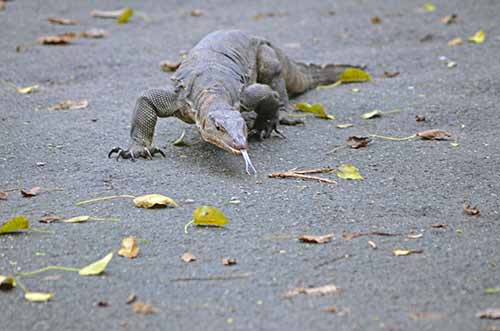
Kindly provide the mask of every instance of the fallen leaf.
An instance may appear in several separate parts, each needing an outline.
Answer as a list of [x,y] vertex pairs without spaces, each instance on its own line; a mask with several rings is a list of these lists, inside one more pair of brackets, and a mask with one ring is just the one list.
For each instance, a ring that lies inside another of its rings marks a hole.
[[14,277],[0,275],[0,290],[9,290],[16,286],[16,282]]
[[343,129],[353,127],[354,125],[350,123],[346,123],[348,124],[339,124],[335,126],[338,128]]
[[314,114],[318,117],[323,119],[327,119],[334,120],[336,116],[330,115],[325,111],[325,110],[322,104],[317,103],[310,105],[312,104],[302,102],[296,104],[296,108],[301,111],[310,113]]
[[486,294],[500,294],[500,288],[488,288],[484,289],[483,293]]
[[62,220],[62,217],[55,215],[49,214],[47,214],[43,216],[39,219],[40,224],[41,223],[43,223],[48,224]]
[[362,69],[354,68],[348,68],[344,70],[339,79],[340,82],[345,83],[363,82],[367,81],[371,81],[371,76],[363,70]]
[[132,8],[128,7],[124,9],[123,9],[122,13],[117,17],[117,23],[120,24],[124,24],[128,22],[133,15],[134,12]]
[[185,130],[183,130],[179,138],[172,142],[173,145],[177,147],[186,147],[190,146],[189,144],[184,141],[185,135]]
[[28,219],[24,216],[16,216],[0,226],[0,234],[15,232],[29,228],[29,223]]
[[185,262],[187,263],[190,262],[196,261],[196,257],[190,252],[184,252],[186,253],[182,254],[181,259]]
[[181,63],[180,61],[178,62],[177,62],[166,60],[160,62],[160,66],[163,71],[168,72],[172,72],[176,71],[179,67]]
[[48,110],[71,110],[82,109],[86,108],[89,104],[88,100],[66,100],[48,108]]
[[88,276],[89,275],[98,275],[102,273],[105,269],[111,260],[113,256],[113,252],[111,252],[101,259],[87,266],[80,269],[79,272],[80,275]]
[[225,215],[220,210],[215,207],[211,206],[205,206],[207,205],[196,208],[194,211],[193,216],[194,224],[198,225],[207,226],[216,226],[221,227],[229,222]]
[[62,25],[74,25],[78,24],[78,21],[76,20],[59,17],[48,17],[48,20],[50,23]]
[[422,233],[418,234],[411,234],[407,235],[407,238],[412,239],[418,239],[424,236],[423,235]]
[[446,64],[448,68],[453,68],[457,66],[457,63],[453,61],[447,61]]
[[334,284],[328,284],[330,285],[326,285],[318,287],[305,288],[301,287],[302,288],[296,288],[289,291],[283,296],[286,298],[291,298],[301,294],[310,295],[324,296],[325,295],[338,294],[340,291],[339,287],[338,289]]
[[39,194],[39,193],[41,189],[40,187],[34,187],[28,190],[21,189],[20,192],[21,193],[23,197],[33,197]]
[[121,243],[121,249],[118,251],[118,255],[126,257],[131,258],[131,259],[137,257],[139,253],[139,247],[138,247],[136,238],[132,236],[128,236],[123,239]]
[[371,141],[372,140],[367,137],[351,136],[347,139],[347,142],[345,143],[353,149],[356,149],[364,147],[366,147]]
[[375,16],[371,18],[371,23],[375,24],[379,24],[383,21],[382,20],[379,16]]
[[203,11],[199,9],[193,9],[190,13],[191,16],[195,17],[199,17],[203,15]]
[[45,302],[49,300],[55,296],[51,293],[35,292],[26,292],[24,296],[26,300],[33,302]]
[[432,3],[430,2],[428,2],[426,3],[420,7],[423,10],[429,12],[434,12],[436,10],[436,6]]
[[237,260],[234,258],[223,258],[222,260],[222,264],[226,266],[234,265],[237,264]]
[[361,117],[361,118],[365,119],[369,119],[379,117],[383,115],[383,112],[379,110],[373,110],[373,111],[366,113],[362,114]]
[[468,203],[465,203],[463,208],[465,213],[472,216],[480,216],[480,212],[477,206],[473,206]]
[[353,180],[363,180],[363,177],[359,174],[359,170],[353,165],[349,164],[343,164],[336,169],[336,173],[339,178]]
[[486,37],[486,34],[484,30],[482,29],[481,29],[472,36],[468,38],[469,43],[470,42],[477,43],[479,44],[484,42]]
[[96,305],[96,306],[101,307],[107,307],[109,306],[109,302],[105,300],[103,300],[99,301]]
[[89,14],[94,17],[101,18],[105,18],[116,19],[122,15],[125,12],[127,8],[123,8],[123,9],[111,11],[94,10]]
[[298,237],[298,240],[307,243],[311,243],[320,244],[330,242],[333,238],[333,233],[331,234],[324,235],[322,236],[306,235],[302,235]]
[[158,194],[151,194],[134,198],[133,202],[137,207],[144,208],[148,208],[167,207],[171,208],[178,207],[177,203],[172,199],[168,197]]
[[463,44],[463,40],[460,38],[458,37],[453,39],[448,42],[448,46],[452,47],[457,46]]
[[333,313],[337,315],[338,316],[342,316],[349,315],[351,312],[352,311],[348,308],[338,308],[337,306],[333,305],[324,309],[325,312]]
[[483,319],[500,319],[500,308],[491,308],[484,310],[477,313],[476,316],[477,317]]
[[370,248],[375,249],[377,249],[377,247],[376,243],[370,240],[369,239],[368,244],[370,247]]
[[126,304],[131,304],[137,300],[137,296],[133,294],[129,295],[126,301]]
[[7,200],[8,194],[7,192],[0,191],[0,200]]
[[91,29],[80,33],[80,37],[87,38],[94,38],[96,39],[103,38],[109,35],[109,34],[106,30],[102,29]]
[[38,38],[37,41],[39,44],[46,45],[66,45],[70,43],[77,37],[75,33],[71,32],[70,33],[66,33],[58,35],[48,36],[43,36]]
[[453,15],[449,15],[442,18],[441,21],[444,24],[449,25],[455,23],[456,23],[458,16],[455,14],[451,14]]
[[152,304],[147,304],[143,302],[139,301],[134,303],[133,302],[132,308],[134,313],[139,314],[147,315],[155,313],[155,310]]
[[423,250],[419,250],[405,249],[397,249],[392,251],[395,256],[405,256],[413,254],[419,254],[423,252]]
[[34,92],[38,90],[39,89],[39,85],[31,85],[33,86],[21,87],[17,87],[16,90],[18,93],[23,94],[29,94]]
[[425,116],[417,115],[415,117],[416,122],[422,122],[426,121],[426,120]]
[[91,219],[91,217],[86,215],[84,216],[79,216],[63,220],[64,223],[79,223],[86,222]]
[[417,136],[425,140],[449,140],[454,139],[454,135],[446,131],[442,130],[434,129],[436,130],[429,130],[423,131],[416,133]]
[[256,15],[253,16],[252,19],[257,21],[266,18],[277,17],[281,17],[288,16],[288,13],[286,12],[269,12],[265,13],[260,13]]
[[446,315],[441,313],[431,312],[416,312],[410,314],[410,318],[414,320],[441,320],[446,318]]
[[421,42],[425,42],[430,41],[433,39],[433,35],[432,34],[428,34],[418,40]]
[[397,76],[401,73],[397,71],[394,72],[384,71],[384,76],[388,78],[392,78]]

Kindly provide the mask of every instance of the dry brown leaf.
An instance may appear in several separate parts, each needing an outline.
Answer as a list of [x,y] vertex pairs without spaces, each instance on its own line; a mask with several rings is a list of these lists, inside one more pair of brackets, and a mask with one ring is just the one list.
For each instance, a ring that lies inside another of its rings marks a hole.
[[364,147],[366,147],[371,141],[372,140],[367,137],[351,136],[347,139],[347,142],[345,143],[353,149],[356,149]]
[[70,43],[76,38],[76,34],[72,32],[68,33],[66,33],[58,35],[48,36],[43,36],[38,38],[37,41],[39,44],[46,45],[65,45]]
[[154,308],[152,304],[147,304],[143,302],[139,301],[134,303],[133,302],[132,308],[134,313],[139,314],[147,315],[155,313],[156,310]]
[[322,236],[306,235],[302,235],[298,237],[299,240],[306,243],[313,243],[320,244],[330,242],[333,238],[333,233],[331,234],[324,235]]
[[397,76],[401,73],[397,71],[394,72],[384,71],[384,76],[388,78],[392,78]]
[[190,13],[191,16],[195,17],[199,17],[203,15],[204,14],[202,10],[198,9],[193,9]]
[[93,38],[97,39],[99,38],[103,38],[109,35],[108,31],[107,31],[103,29],[91,29],[80,33],[80,37],[87,38]]
[[333,313],[337,315],[337,316],[341,316],[350,315],[351,311],[349,308],[338,308],[337,306],[333,305],[324,309],[325,312]]
[[7,192],[0,191],[0,200],[7,200],[8,194]]
[[88,100],[66,100],[48,108],[48,110],[71,110],[82,109],[86,108],[89,104]]
[[48,20],[50,23],[62,25],[74,25],[78,24],[78,21],[76,20],[59,17],[48,17]]
[[377,247],[376,243],[370,240],[369,239],[368,244],[370,247],[370,248],[375,249],[377,249]]
[[41,190],[41,188],[39,187],[34,187],[28,190],[21,189],[20,192],[21,193],[23,197],[33,197],[39,194]]
[[168,72],[173,72],[177,70],[181,63],[182,62],[168,61],[170,60],[165,60],[160,62],[160,66],[163,71]]
[[441,19],[441,22],[444,24],[449,25],[455,23],[456,23],[458,17],[457,14],[451,14],[453,15],[446,16]]
[[458,37],[453,39],[448,42],[448,46],[452,47],[460,45],[464,43],[464,41],[460,38]]
[[40,224],[41,223],[49,224],[51,223],[59,221],[63,219],[63,217],[56,215],[51,214],[47,214],[43,216],[39,219]]
[[382,20],[379,16],[375,16],[371,18],[371,23],[375,24],[379,24],[383,21]]
[[121,247],[122,248],[118,251],[118,255],[126,257],[131,258],[131,259],[137,257],[139,253],[139,247],[138,247],[136,238],[132,236],[128,236],[122,240]]
[[281,17],[288,16],[288,13],[286,12],[268,12],[266,13],[260,13],[252,17],[252,19],[256,21],[266,18],[277,17]]
[[434,223],[436,224],[433,224],[429,225],[433,228],[444,228],[448,227],[448,224]]
[[480,212],[477,206],[472,206],[471,204],[467,203],[465,203],[463,208],[465,213],[472,216],[480,216]]
[[500,308],[491,308],[478,312],[476,315],[476,317],[483,319],[500,319]]
[[434,130],[429,130],[418,132],[416,135],[421,138],[427,140],[449,140],[454,139],[454,135],[446,131],[437,129],[432,129]]
[[137,299],[137,296],[134,294],[130,294],[132,295],[129,295],[126,301],[126,304],[130,304],[134,303]]
[[236,258],[223,258],[222,261],[223,265],[224,265],[228,266],[237,264],[237,262]]
[[333,284],[328,284],[330,285],[319,286],[321,287],[301,288],[296,288],[289,291],[283,296],[286,298],[291,298],[301,294],[310,295],[324,296],[325,295],[338,294],[341,290]]
[[196,261],[196,257],[190,252],[184,252],[186,253],[182,254],[181,258],[184,262],[188,263],[189,262]]
[[426,120],[425,116],[417,115],[415,117],[416,122],[422,122],[426,121]]

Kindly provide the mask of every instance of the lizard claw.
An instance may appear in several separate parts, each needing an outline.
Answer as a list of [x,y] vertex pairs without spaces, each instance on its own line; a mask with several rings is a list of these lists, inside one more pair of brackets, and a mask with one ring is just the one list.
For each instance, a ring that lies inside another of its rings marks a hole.
[[165,158],[164,152],[160,149],[154,146],[150,147],[151,148],[136,145],[132,145],[127,151],[119,147],[113,148],[108,154],[108,158],[111,158],[114,153],[117,153],[116,160],[121,158],[126,159],[130,159],[134,161],[139,157],[152,160],[155,154],[159,154]]

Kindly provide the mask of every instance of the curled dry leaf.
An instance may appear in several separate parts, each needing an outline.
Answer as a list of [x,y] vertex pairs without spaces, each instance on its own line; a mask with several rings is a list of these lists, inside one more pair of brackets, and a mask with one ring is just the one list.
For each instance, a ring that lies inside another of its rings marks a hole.
[[322,236],[306,235],[302,235],[298,237],[298,240],[302,242],[308,243],[312,243],[319,244],[330,242],[333,238],[333,233],[331,234],[324,235]]
[[82,109],[86,108],[89,104],[88,100],[66,100],[48,108],[48,110],[71,110]]
[[379,16],[375,16],[371,18],[371,23],[375,24],[379,24],[383,21],[382,20]]
[[4,223],[0,226],[0,234],[15,232],[19,231],[20,230],[24,230],[29,228],[29,223],[28,219],[24,216],[19,215],[15,217]]
[[451,14],[453,15],[449,15],[442,18],[441,21],[444,24],[449,25],[455,23],[456,23],[458,17],[457,14]]
[[419,250],[405,249],[397,249],[392,251],[395,256],[405,256],[413,254],[418,254],[423,253],[423,250]]
[[80,37],[87,38],[92,38],[97,39],[106,37],[109,35],[108,31],[107,31],[103,29],[91,29],[80,33]]
[[369,247],[373,249],[377,249],[377,246],[375,242],[370,240],[368,242]]
[[452,47],[457,46],[463,44],[463,40],[460,38],[458,37],[453,39],[448,42],[448,46]]
[[384,76],[388,78],[392,78],[397,76],[401,73],[397,71],[392,72],[386,71],[384,71]]
[[59,17],[48,17],[48,20],[50,23],[62,25],[74,25],[78,24],[78,21],[76,20]]
[[223,258],[222,261],[223,265],[228,266],[237,264],[237,262],[236,258]]
[[500,308],[491,308],[478,312],[476,315],[476,317],[483,319],[500,319]]
[[167,207],[171,208],[178,207],[177,203],[172,199],[168,197],[158,194],[143,195],[145,196],[136,197],[133,202],[137,207],[144,208],[148,208]]
[[7,192],[0,191],[0,200],[7,200],[8,194]]
[[426,120],[425,116],[417,115],[415,117],[416,122],[422,122],[426,121]]
[[140,314],[147,315],[155,313],[155,310],[152,304],[147,304],[143,302],[139,301],[134,303],[133,302],[132,308],[133,312],[137,314]]
[[163,71],[168,72],[172,72],[176,71],[179,67],[181,63],[180,61],[175,61],[165,60],[160,62],[160,66]]
[[33,197],[39,194],[41,189],[40,187],[34,187],[28,190],[21,189],[20,192],[21,193],[23,197]]
[[132,295],[129,295],[126,301],[126,304],[130,304],[134,303],[137,299],[137,296],[134,294],[130,294]]
[[187,263],[190,262],[196,261],[196,257],[190,252],[184,252],[186,253],[182,254],[181,259],[185,262]]
[[26,300],[33,302],[45,302],[49,300],[55,296],[51,293],[35,292],[25,292],[25,294],[24,296]]
[[448,224],[434,223],[436,224],[433,224],[429,225],[433,228],[444,228],[448,227]]
[[139,253],[139,247],[138,247],[136,238],[132,236],[127,236],[129,237],[124,238],[121,243],[121,248],[118,252],[118,255],[126,257],[131,258],[131,259],[137,257]]
[[417,136],[425,140],[449,140],[454,139],[454,135],[446,131],[437,129],[433,129],[435,130],[429,130],[423,131],[416,133]]
[[471,204],[467,203],[465,203],[463,208],[465,213],[472,216],[480,216],[480,210],[476,207],[478,206],[472,206]]
[[0,275],[0,290],[9,290],[16,286],[16,282],[14,277]]
[[347,142],[345,143],[353,149],[356,149],[364,147],[366,147],[371,141],[372,140],[367,137],[351,136],[347,139]]
[[424,236],[422,235],[424,234],[420,233],[418,234],[411,234],[407,235],[407,238],[412,239],[418,239]]
[[46,45],[65,45],[70,43],[77,37],[75,33],[71,32],[70,33],[66,33],[58,35],[48,36],[43,36],[38,38],[37,41],[39,44]]
[[49,214],[47,214],[43,216],[39,219],[40,224],[41,223],[48,224],[62,220],[62,217],[61,217],[57,215]]
[[384,113],[382,111],[378,110],[373,110],[373,111],[365,113],[361,115],[361,118],[365,119],[369,119],[379,117],[383,115]]
[[324,296],[325,295],[338,294],[341,290],[333,284],[329,284],[324,286],[307,288],[300,287],[302,288],[296,288],[289,291],[283,296],[286,298],[291,298],[301,294],[310,295]]
[[190,13],[191,16],[195,17],[199,17],[203,15],[204,14],[202,10],[198,9],[193,9]]

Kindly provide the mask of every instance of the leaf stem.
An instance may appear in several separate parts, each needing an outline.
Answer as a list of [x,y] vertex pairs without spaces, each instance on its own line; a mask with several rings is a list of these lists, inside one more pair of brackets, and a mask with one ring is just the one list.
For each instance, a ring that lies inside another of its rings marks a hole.
[[188,234],[188,230],[187,232],[189,226],[194,223],[194,219],[191,220],[187,223],[185,224],[184,229],[184,233],[187,234]]
[[61,266],[48,266],[43,268],[28,272],[20,272],[15,275],[22,276],[30,276],[47,271],[54,270],[59,270],[68,271],[77,272],[81,269],[77,268]]
[[83,201],[77,202],[76,205],[77,206],[94,202],[107,200],[119,198],[135,198],[135,196],[131,195],[115,195],[113,196],[109,196],[101,197]]
[[413,139],[417,137],[417,135],[416,134],[406,137],[401,138],[397,137],[390,137],[373,134],[369,134],[370,137],[372,137],[385,140],[396,141],[405,141]]
[[16,283],[16,285],[18,285],[23,291],[25,293],[29,292],[27,288],[26,289],[25,285],[22,284],[18,278],[14,278]]

